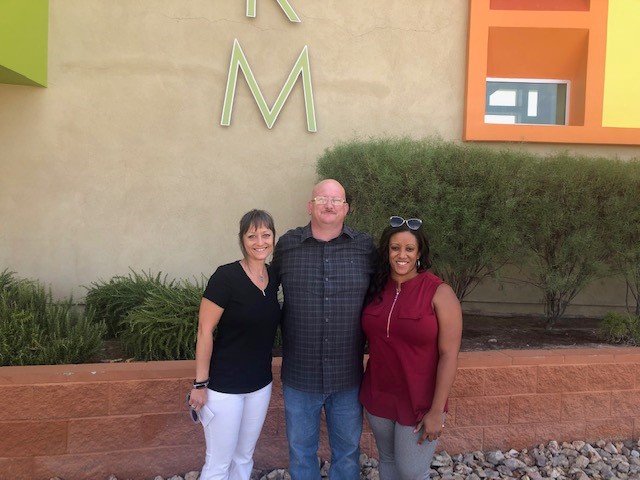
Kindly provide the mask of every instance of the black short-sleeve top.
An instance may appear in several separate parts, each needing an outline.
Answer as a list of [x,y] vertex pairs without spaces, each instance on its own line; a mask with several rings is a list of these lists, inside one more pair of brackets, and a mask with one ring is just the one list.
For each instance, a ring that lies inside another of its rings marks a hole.
[[220,266],[210,278],[202,296],[224,309],[218,325],[211,358],[209,374],[210,378],[209,389],[226,393],[249,393],[264,387],[272,381],[271,362],[272,357],[271,352],[274,339],[280,319],[281,310],[277,298],[278,283],[275,274],[268,267],[269,277],[268,285],[263,293],[249,278],[238,261]]

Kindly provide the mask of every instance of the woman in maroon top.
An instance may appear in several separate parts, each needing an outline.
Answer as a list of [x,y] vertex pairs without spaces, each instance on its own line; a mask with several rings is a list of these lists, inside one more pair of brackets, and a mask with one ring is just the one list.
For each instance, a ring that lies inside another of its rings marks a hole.
[[369,358],[362,385],[360,397],[375,437],[379,453],[381,480],[401,480],[428,479],[431,461],[438,439],[444,427],[447,400],[455,376],[462,329],[462,316],[460,304],[453,290],[439,278],[426,270],[430,267],[428,239],[421,227],[422,221],[394,216],[382,234],[378,250],[379,264],[370,289],[369,300],[362,314],[362,325],[369,343]]

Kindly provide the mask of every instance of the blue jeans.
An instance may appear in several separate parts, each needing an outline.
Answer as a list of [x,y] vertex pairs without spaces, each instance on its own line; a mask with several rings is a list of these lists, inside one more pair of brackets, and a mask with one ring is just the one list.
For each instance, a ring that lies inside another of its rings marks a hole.
[[331,454],[331,464],[329,475],[330,480],[356,480],[360,479],[359,454],[359,446],[362,429],[362,407],[358,400],[359,388],[328,394],[302,392],[283,384],[283,394],[285,405],[285,413],[290,462],[289,467],[292,480],[320,480],[317,452],[319,447],[321,410],[324,406],[328,429]]

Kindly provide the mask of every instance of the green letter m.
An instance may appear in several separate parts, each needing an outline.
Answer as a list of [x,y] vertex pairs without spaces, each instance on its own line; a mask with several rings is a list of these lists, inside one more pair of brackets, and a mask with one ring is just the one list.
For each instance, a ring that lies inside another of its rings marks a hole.
[[299,75],[302,79],[308,131],[317,132],[308,50],[307,45],[303,48],[272,108],[269,108],[240,45],[235,38],[231,57],[222,115],[221,125],[230,126],[233,105],[239,69],[241,69],[268,128],[271,129],[284,105],[297,80]]

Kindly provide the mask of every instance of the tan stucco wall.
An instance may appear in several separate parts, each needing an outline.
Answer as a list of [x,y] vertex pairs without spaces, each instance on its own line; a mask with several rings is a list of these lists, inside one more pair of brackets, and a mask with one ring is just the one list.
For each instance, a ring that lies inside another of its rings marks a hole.
[[[315,179],[315,161],[325,148],[342,139],[380,135],[439,135],[448,140],[462,139],[468,5],[466,0],[427,2],[416,0],[375,0],[364,2],[290,0],[303,22],[290,24],[275,0],[258,0],[256,19],[246,17],[244,0],[57,0],[50,2],[48,89],[0,84],[0,266],[50,283],[57,295],[84,294],[80,286],[133,268],[165,272],[172,277],[195,277],[239,256],[236,239],[237,221],[244,212],[257,206],[273,212],[279,233],[307,221],[305,203]],[[297,84],[272,130],[267,129],[243,78],[239,79],[231,127],[219,125],[233,39],[238,38],[269,104],[273,103],[304,44],[309,46],[318,128],[318,133],[307,133],[301,83]],[[640,149],[627,147],[577,147],[570,150],[623,157],[640,156]],[[542,152],[567,146],[526,146]]]

